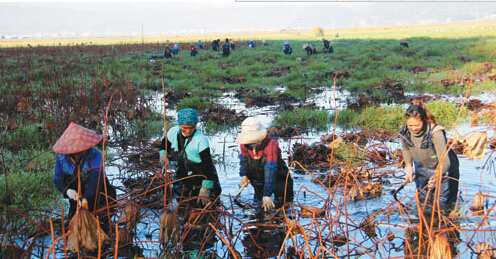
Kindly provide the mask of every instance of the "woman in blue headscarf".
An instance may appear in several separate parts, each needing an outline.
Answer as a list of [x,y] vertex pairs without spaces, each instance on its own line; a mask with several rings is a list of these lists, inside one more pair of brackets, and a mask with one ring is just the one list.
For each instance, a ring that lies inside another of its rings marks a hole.
[[163,137],[160,152],[160,162],[162,166],[165,162],[165,148],[167,148],[168,157],[178,162],[178,169],[174,178],[173,191],[175,197],[189,198],[190,197],[198,196],[197,202],[204,205],[218,197],[221,192],[221,188],[215,167],[212,160],[208,140],[202,132],[197,129],[198,118],[196,110],[188,108],[181,110],[178,114],[178,125],[171,128],[167,133],[167,141]]

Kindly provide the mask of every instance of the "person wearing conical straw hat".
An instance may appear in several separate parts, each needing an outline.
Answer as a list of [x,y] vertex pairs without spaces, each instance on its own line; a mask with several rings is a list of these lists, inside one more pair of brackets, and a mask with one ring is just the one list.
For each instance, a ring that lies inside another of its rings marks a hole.
[[[101,207],[106,207],[105,186],[103,180],[106,185],[109,203],[115,201],[116,197],[116,191],[105,175],[102,163],[102,154],[94,147],[102,141],[102,136],[93,131],[72,122],[70,124],[52,148],[53,152],[57,153],[55,167],[54,182],[58,190],[63,193],[64,197],[69,199],[70,204],[69,215],[69,220],[76,213],[78,202],[81,202],[82,206],[92,212]],[[105,225],[105,220],[101,219],[103,229],[108,232],[108,226]],[[81,189],[78,193],[79,179]]]
[[293,200],[293,181],[285,161],[282,159],[280,147],[277,140],[271,138],[256,117],[248,117],[242,123],[241,128],[241,132],[235,142],[240,145],[241,153],[239,156],[240,160],[240,167],[241,185],[244,186],[249,183],[254,187],[255,193],[255,198],[262,201],[262,205],[265,211],[275,208],[275,205],[272,196],[274,194],[276,202],[280,205]]
[[439,202],[441,208],[447,212],[450,210],[456,201],[458,195],[459,163],[457,156],[452,149],[446,150],[447,142],[445,130],[443,126],[437,124],[433,115],[427,110],[422,102],[415,102],[407,108],[405,115],[406,122],[401,128],[399,132],[402,144],[402,150],[406,166],[406,172],[405,179],[407,183],[414,180],[418,191],[420,201],[424,202],[428,192],[430,203],[434,197],[434,188],[437,186],[435,173],[439,168],[441,178]]
[[310,44],[303,44],[302,47],[302,49],[306,50],[307,55],[309,55],[316,54],[316,50],[314,46]]
[[[178,114],[178,125],[169,129],[167,133],[167,146],[163,137],[160,152],[160,164],[164,166],[165,158],[165,148],[167,147],[167,154],[171,160],[177,161],[178,168],[174,177],[173,190],[174,196],[180,200],[183,198],[188,198],[198,196],[196,200],[198,204],[205,205],[214,200],[221,194],[221,188],[217,173],[212,159],[208,140],[204,134],[197,129],[198,118],[196,110],[189,108],[181,110]],[[188,203],[193,206],[196,204]]]

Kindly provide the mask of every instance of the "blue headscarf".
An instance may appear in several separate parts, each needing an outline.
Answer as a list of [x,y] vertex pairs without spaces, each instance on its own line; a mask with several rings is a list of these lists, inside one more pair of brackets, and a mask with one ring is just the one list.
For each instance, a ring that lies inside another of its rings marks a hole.
[[181,125],[196,125],[198,122],[198,116],[196,110],[189,108],[187,108],[180,111],[179,110],[178,117],[178,124]]

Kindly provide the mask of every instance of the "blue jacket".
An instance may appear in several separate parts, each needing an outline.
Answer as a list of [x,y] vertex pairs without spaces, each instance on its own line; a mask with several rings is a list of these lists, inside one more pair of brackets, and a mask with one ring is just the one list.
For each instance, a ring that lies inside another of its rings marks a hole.
[[[82,181],[81,190],[83,198],[90,198],[96,196],[97,190],[97,184],[101,190],[103,188],[104,174],[102,163],[102,154],[95,148],[90,148],[82,159],[81,164],[81,177]],[[68,186],[64,180],[66,178],[77,177],[76,165],[72,161],[69,154],[58,154],[56,158],[54,182],[58,190],[65,194]],[[82,180],[87,178],[87,181]],[[100,183],[98,183],[100,178]]]

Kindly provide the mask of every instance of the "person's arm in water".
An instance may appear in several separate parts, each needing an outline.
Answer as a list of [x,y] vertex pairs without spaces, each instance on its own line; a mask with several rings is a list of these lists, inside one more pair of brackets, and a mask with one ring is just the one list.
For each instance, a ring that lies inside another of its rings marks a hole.
[[167,143],[166,144],[165,137],[163,138],[162,139],[159,151],[160,159],[160,165],[164,167],[166,156],[165,157],[166,152],[165,152],[167,149],[167,155],[170,160],[171,157],[172,145],[170,141],[170,137],[178,137],[176,136],[171,136],[174,134],[168,134],[170,133],[170,129],[168,133]]
[[264,179],[265,183],[264,185],[263,196],[271,196],[276,186],[276,181],[277,165],[278,157],[281,152],[277,140],[270,140],[269,144],[265,148],[265,153],[267,157],[267,162],[264,167]]
[[410,149],[410,148],[404,139],[402,139],[402,151],[405,163],[406,169],[405,176],[405,180],[408,181],[412,181],[413,179],[413,166],[412,155]]
[[240,147],[241,151],[239,156],[240,164],[239,174],[241,177],[246,176],[247,176],[248,166],[248,161],[247,157],[246,150],[243,145],[240,145]]

